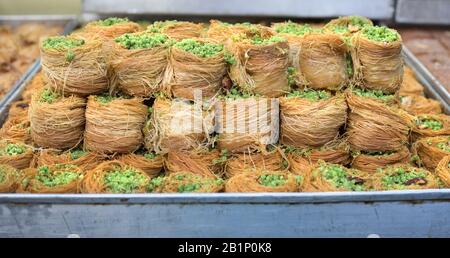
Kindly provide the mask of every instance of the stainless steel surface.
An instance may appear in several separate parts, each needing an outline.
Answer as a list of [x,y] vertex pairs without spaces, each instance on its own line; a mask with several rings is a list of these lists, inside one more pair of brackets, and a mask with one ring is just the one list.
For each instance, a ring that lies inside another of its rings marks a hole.
[[310,237],[366,237],[374,233],[382,237],[450,237],[450,194],[449,190],[426,190],[424,191],[395,191],[364,193],[327,193],[217,194],[167,194],[113,195],[20,195],[14,194],[0,195],[0,237],[66,237],[75,234],[81,237]]
[[405,62],[408,65],[416,72],[417,79],[422,83],[425,89],[425,94],[429,97],[438,100],[442,105],[443,109],[446,114],[450,115],[450,94],[445,88],[428,70],[412,53],[412,52],[403,45],[403,54]]
[[0,203],[31,204],[84,204],[88,205],[105,204],[115,204],[119,205],[138,204],[247,204],[290,204],[319,203],[365,202],[406,201],[412,202],[421,201],[450,201],[450,189],[431,189],[429,190],[403,190],[381,191],[357,192],[316,192],[294,193],[193,193],[171,194],[22,194],[18,193],[4,194],[0,194]]
[[[16,81],[9,91],[0,101],[0,124],[1,126],[7,117],[9,109],[10,104],[14,101],[19,99],[21,93],[26,86],[28,81],[31,80],[39,69],[40,64],[40,60],[38,57],[36,60],[29,68],[26,72],[22,74],[18,81]],[[40,22],[52,24],[63,24],[64,28],[63,35],[67,34],[73,30],[74,30],[78,23],[74,16],[45,16],[0,16],[0,24],[9,24],[13,26],[19,25],[25,22]]]
[[318,18],[357,14],[365,16],[372,19],[383,19],[381,20],[393,19],[394,11],[394,0],[361,1],[359,0],[317,0],[313,1],[305,0],[248,0],[244,1],[238,0],[161,0],[130,0],[126,1],[104,0],[84,0],[83,5],[83,12],[102,14],[145,14],[162,15],[211,16],[244,16],[267,17],[287,17]]
[[0,125],[3,125],[8,116],[9,110],[11,103],[20,98],[21,91],[25,88],[28,83],[36,73],[36,69],[38,69],[40,60],[36,60],[31,66],[20,78],[12,87],[8,93],[0,100]]
[[420,24],[435,24],[450,25],[450,1],[446,0],[398,0],[396,6],[395,21],[399,23]]

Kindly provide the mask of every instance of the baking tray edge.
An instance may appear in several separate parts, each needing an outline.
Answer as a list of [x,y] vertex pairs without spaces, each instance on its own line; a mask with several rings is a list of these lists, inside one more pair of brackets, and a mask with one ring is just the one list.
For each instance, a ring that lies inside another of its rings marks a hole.
[[403,46],[403,56],[406,64],[412,68],[415,72],[418,80],[425,88],[426,96],[439,101],[442,105],[444,112],[449,115],[450,113],[450,94],[445,88],[432,74],[418,59],[407,47]]

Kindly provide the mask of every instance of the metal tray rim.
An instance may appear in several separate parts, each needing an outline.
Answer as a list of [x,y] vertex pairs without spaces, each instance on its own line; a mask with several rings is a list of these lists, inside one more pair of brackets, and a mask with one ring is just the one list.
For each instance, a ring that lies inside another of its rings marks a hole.
[[440,101],[443,106],[444,104],[444,109],[448,114],[450,111],[450,94],[440,82],[422,63],[405,45],[402,48],[404,58],[406,63],[412,67],[415,71],[419,81],[427,88],[433,96],[432,97]]
[[146,194],[21,194],[14,193],[8,194],[0,194],[0,204],[5,203],[22,203],[45,204],[120,204],[124,205],[137,204],[241,204],[290,204],[313,203],[367,202],[384,202],[407,201],[412,202],[431,201],[446,201],[450,200],[450,189],[431,189],[429,190],[401,190],[362,192],[314,192],[292,193],[202,193]]

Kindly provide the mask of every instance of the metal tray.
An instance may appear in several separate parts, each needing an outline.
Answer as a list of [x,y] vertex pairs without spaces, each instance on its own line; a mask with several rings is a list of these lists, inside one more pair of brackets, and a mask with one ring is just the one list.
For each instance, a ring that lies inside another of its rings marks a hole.
[[445,88],[431,73],[414,55],[409,49],[403,46],[403,56],[406,64],[408,65],[416,72],[416,76],[419,82],[423,84],[426,96],[430,98],[438,100],[442,105],[444,113],[450,114],[450,94]]
[[48,194],[0,194],[0,237],[196,237],[446,237],[450,236],[450,189],[438,190],[365,192],[295,193],[267,193],[245,194],[222,193],[216,194],[140,194],[120,195],[104,194],[100,195]]
[[[32,15],[28,16],[0,16],[0,24],[6,24],[10,25],[14,27],[19,25],[25,22],[40,22],[48,24],[60,24],[64,25],[63,35],[65,35],[72,31],[78,24],[75,16],[57,16],[45,15],[43,16]],[[7,94],[4,95],[2,99],[0,99],[0,126],[4,122],[7,117],[8,112],[10,104],[14,101],[18,99],[22,88],[27,84],[27,81],[34,77],[36,73],[36,69],[39,69],[40,64],[40,60],[38,57],[30,66],[13,85]]]
[[[0,237],[450,237],[450,189],[362,192],[288,193],[268,193],[240,194],[230,193],[208,194],[21,194],[0,194]],[[439,84],[419,61],[405,48],[405,62],[415,70],[420,81],[425,87],[427,96],[441,101],[447,114],[449,110],[449,99]],[[9,99],[9,104],[17,97],[26,84],[40,69],[38,62],[28,76],[16,90],[16,94]]]

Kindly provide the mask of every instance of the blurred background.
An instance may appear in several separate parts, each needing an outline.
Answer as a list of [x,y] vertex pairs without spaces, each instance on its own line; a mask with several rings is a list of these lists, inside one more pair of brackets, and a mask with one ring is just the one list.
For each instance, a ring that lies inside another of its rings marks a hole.
[[77,15],[81,13],[82,7],[82,0],[0,0],[0,15],[25,15],[48,14],[68,14]]
[[79,15],[83,13],[112,13],[176,15],[190,15],[250,16],[306,18],[328,18],[342,15],[357,14],[376,20],[385,20],[405,24],[417,24],[421,25],[428,24],[450,25],[450,0],[378,0],[372,1],[350,0],[255,0],[128,0],[6,0],[0,0],[0,15],[11,15],[64,14]]
[[450,0],[380,0],[372,1],[350,0],[266,0],[149,0],[27,0],[0,0],[0,15],[36,15],[41,14],[62,15],[80,15],[84,13],[118,13],[137,14],[180,15],[197,16],[201,15],[238,16],[251,16],[303,18],[329,18],[344,15],[356,14],[366,16],[371,19],[387,21],[404,24],[429,24],[450,25]]

